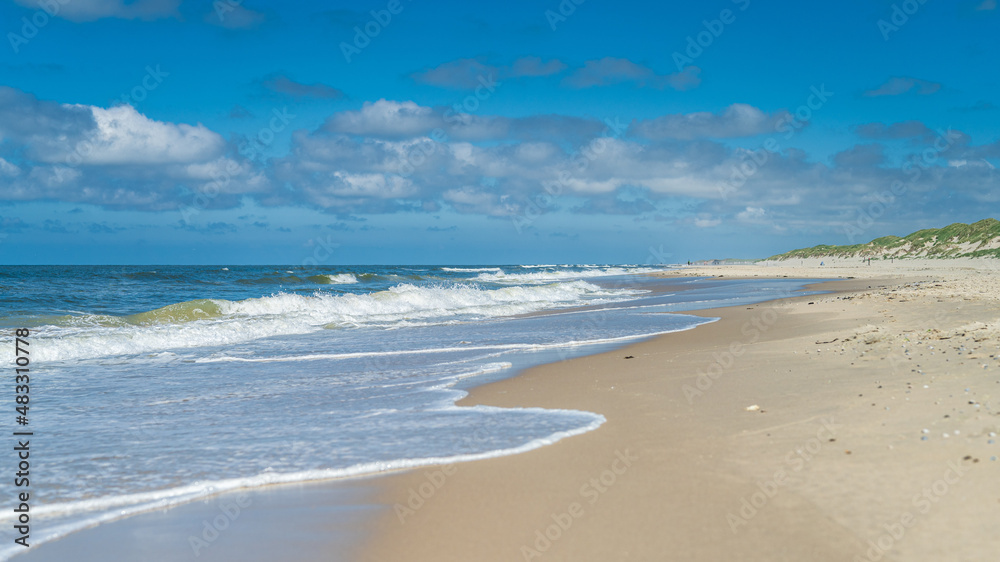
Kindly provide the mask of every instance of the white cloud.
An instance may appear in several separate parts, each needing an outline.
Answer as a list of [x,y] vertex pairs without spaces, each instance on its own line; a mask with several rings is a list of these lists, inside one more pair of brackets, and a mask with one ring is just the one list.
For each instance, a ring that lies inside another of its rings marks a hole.
[[97,127],[85,140],[70,149],[70,154],[77,153],[81,164],[109,165],[136,164],[157,164],[203,162],[219,156],[226,145],[221,136],[201,125],[176,124],[151,120],[126,104],[107,109],[91,107]]
[[776,128],[781,121],[790,118],[787,110],[769,114],[748,104],[737,103],[731,105],[720,113],[702,112],[666,115],[653,119],[634,122],[630,128],[630,132],[638,136],[650,139],[671,139],[690,140],[700,138],[730,138],[751,136],[776,132]]
[[359,111],[346,111],[338,113],[329,118],[325,126],[328,131],[361,136],[375,136],[385,138],[404,138],[425,135],[431,130],[444,124],[443,120],[432,108],[420,106],[412,101],[399,102],[383,99],[373,102],[366,102]]
[[11,163],[4,158],[0,158],[0,175],[11,177],[17,176],[21,173],[21,169],[17,166]]
[[503,204],[506,198],[493,193],[487,192],[471,187],[463,187],[458,189],[452,189],[443,193],[442,198],[460,213],[480,214],[490,216],[504,216],[512,214],[512,208]]
[[766,215],[766,211],[762,208],[758,207],[748,207],[736,215],[737,219],[744,221],[753,222],[762,218]]

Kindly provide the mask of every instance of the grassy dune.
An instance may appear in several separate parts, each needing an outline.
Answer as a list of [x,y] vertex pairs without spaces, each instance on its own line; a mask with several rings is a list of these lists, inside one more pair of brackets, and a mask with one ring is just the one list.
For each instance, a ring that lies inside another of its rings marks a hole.
[[920,230],[903,237],[887,236],[875,239],[867,243],[841,246],[823,245],[794,250],[767,259],[774,260],[827,257],[848,258],[917,258],[1000,257],[1000,221],[990,218],[970,224],[955,223],[942,228]]

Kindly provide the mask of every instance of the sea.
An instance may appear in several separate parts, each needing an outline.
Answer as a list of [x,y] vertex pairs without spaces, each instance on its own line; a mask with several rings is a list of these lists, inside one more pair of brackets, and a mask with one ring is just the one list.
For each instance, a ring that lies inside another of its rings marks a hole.
[[[802,290],[804,280],[665,279],[652,276],[673,266],[543,264],[462,266],[0,266],[0,354],[9,384],[15,380],[15,346],[28,350],[29,407],[17,413],[14,384],[5,385],[0,410],[10,431],[30,432],[31,544],[37,545],[92,526],[242,488],[371,475],[388,470],[517,454],[598,428],[606,420],[597,412],[532,408],[456,407],[469,387],[508,377],[531,366],[604,351],[652,336],[690,329],[715,320],[683,312],[771,300]],[[10,476],[0,492],[0,523],[11,535],[18,489]],[[8,537],[0,545],[0,559],[25,550]],[[19,345],[17,329],[28,330]],[[11,447],[24,437],[7,437]]]

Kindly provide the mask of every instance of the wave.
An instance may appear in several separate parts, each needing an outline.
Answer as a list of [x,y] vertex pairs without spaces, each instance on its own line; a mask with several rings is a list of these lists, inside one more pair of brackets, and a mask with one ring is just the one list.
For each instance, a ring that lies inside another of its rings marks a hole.
[[306,278],[313,283],[324,284],[355,284],[359,282],[357,278],[353,274],[347,273],[343,273],[339,274],[333,274],[315,275]]
[[[275,485],[360,477],[391,471],[480,460],[523,453],[555,443],[563,439],[595,430],[607,421],[601,414],[575,410],[530,408],[505,409],[487,406],[473,406],[472,409],[488,412],[515,411],[574,416],[590,419],[587,423],[572,429],[554,432],[544,437],[535,438],[518,446],[481,452],[418,458],[406,458],[362,463],[342,468],[316,469],[282,473],[266,472],[251,476],[199,482],[162,490],[41,505],[32,509],[33,515],[42,518],[94,513],[83,519],[52,526],[35,539],[33,546],[56,540],[73,533],[101,524],[153,511],[161,510],[233,491],[258,488]],[[21,552],[17,547],[0,548],[0,558],[6,558]],[[0,521],[8,522],[14,520],[14,516],[5,511],[0,513]]]
[[[341,360],[359,358],[431,354],[454,352],[483,351],[494,352],[554,350],[556,349],[603,344],[622,343],[691,329],[703,324],[715,322],[718,318],[689,317],[693,321],[686,326],[623,336],[564,341],[548,343],[522,343],[479,345],[467,345],[459,347],[435,347],[386,351],[370,351],[335,353],[319,353],[303,355],[292,355],[268,357],[242,357],[222,355],[196,359],[195,363],[223,363],[227,362],[246,363],[267,363],[300,362],[327,360]],[[494,363],[493,366],[511,367],[511,363]]]
[[[246,279],[240,279],[235,282],[242,285],[277,285],[300,284],[351,284],[358,283],[358,277],[350,273],[328,274],[319,274],[302,277],[294,275],[292,271],[285,271],[286,275],[274,277],[266,277]],[[368,279],[374,277],[374,274],[359,274],[360,277]]]
[[430,323],[519,315],[547,309],[622,299],[635,292],[627,290],[607,290],[582,280],[567,282],[486,289],[472,285],[420,286],[403,283],[382,291],[364,294],[340,293],[318,293],[306,295],[284,293],[238,301],[203,299],[174,304],[151,311],[126,317],[84,315],[70,318],[66,325],[40,327],[36,333],[45,343],[39,346],[38,359],[52,361],[151,353],[174,349],[237,344],[273,336],[303,334],[334,328],[403,326],[416,321]]
[[503,271],[488,273],[482,273],[475,277],[476,281],[495,283],[550,283],[556,281],[572,279],[580,279],[607,276],[652,273],[664,270],[660,268],[638,267],[616,267],[582,266],[588,268],[580,271],[572,271],[564,269],[553,271],[549,271],[525,273],[507,273]]
[[439,268],[443,271],[456,272],[496,272],[503,271],[498,267],[471,268],[445,267]]

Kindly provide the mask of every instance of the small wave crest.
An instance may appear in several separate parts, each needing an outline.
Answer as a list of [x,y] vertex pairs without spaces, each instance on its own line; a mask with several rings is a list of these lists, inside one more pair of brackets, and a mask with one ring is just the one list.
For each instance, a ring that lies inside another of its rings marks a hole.
[[420,286],[403,283],[382,291],[364,294],[319,292],[309,295],[284,293],[238,301],[203,299],[189,301],[126,317],[74,317],[63,326],[45,326],[38,330],[38,338],[46,340],[37,353],[40,360],[88,359],[118,355],[155,353],[168,349],[228,345],[274,336],[311,333],[325,328],[394,327],[417,321],[432,323],[468,319],[510,316],[558,307],[574,306],[599,299],[625,298],[631,291],[607,290],[582,280],[541,285],[513,286],[487,289],[467,284],[454,284],[450,286]]

